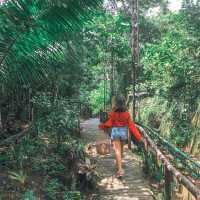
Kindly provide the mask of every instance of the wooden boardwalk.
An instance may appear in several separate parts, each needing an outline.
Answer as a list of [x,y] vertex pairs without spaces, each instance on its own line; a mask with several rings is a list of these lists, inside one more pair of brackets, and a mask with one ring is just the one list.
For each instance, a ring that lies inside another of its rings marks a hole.
[[[121,180],[116,178],[115,175],[116,171],[115,166],[115,161],[114,152],[112,151],[110,155],[102,156],[96,154],[96,148],[90,148],[90,155],[96,159],[97,163],[97,169],[101,177],[98,183],[99,189],[98,195],[100,200],[153,200],[153,193],[150,188],[148,181],[145,178],[141,168],[141,162],[138,157],[131,152],[128,148],[125,148],[124,157],[124,162],[125,176]],[[102,131],[98,130],[99,119],[90,119],[81,124],[82,128],[82,136],[84,141],[88,144],[93,144],[96,142],[102,141],[108,139],[107,135]]]

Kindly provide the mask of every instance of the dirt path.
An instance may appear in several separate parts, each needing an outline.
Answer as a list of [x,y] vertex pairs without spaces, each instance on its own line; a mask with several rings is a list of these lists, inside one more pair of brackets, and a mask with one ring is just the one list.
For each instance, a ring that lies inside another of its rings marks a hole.
[[[140,165],[140,161],[137,156],[132,153],[131,151],[126,148],[124,154],[124,162],[125,176],[120,180],[115,177],[115,159],[113,151],[110,155],[103,156],[97,155],[94,150],[91,154],[97,161],[98,170],[101,175],[101,179],[98,184],[99,186],[99,195],[101,200],[148,200],[153,200],[153,194],[151,190],[147,180],[145,178]],[[102,131],[98,130],[98,126],[99,120],[97,119],[90,119],[81,124],[82,128],[83,128],[82,132],[83,140],[88,144],[98,142],[104,140],[108,138]]]

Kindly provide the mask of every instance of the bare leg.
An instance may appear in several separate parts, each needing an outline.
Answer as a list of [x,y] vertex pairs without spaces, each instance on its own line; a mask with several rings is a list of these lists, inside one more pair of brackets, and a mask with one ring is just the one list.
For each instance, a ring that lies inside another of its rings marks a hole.
[[120,141],[121,145],[121,156],[123,160],[123,148],[125,143],[123,142],[125,141]]
[[122,170],[122,152],[121,141],[119,140],[114,140],[113,143],[115,152],[116,160],[117,170],[120,171]]
[[124,149],[125,141],[122,141],[121,139],[121,152],[122,164],[123,168],[124,166],[123,153]]

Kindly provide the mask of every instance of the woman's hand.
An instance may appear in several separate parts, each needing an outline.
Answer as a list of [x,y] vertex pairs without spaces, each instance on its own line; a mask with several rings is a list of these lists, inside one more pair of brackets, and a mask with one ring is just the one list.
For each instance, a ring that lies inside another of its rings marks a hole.
[[99,124],[98,127],[100,129],[104,129],[104,128],[103,124]]

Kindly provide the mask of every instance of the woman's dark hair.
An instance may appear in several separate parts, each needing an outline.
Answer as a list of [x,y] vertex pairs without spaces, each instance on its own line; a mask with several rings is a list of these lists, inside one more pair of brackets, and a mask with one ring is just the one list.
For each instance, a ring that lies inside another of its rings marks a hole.
[[121,95],[119,95],[115,97],[115,112],[126,112],[127,110],[125,97]]

